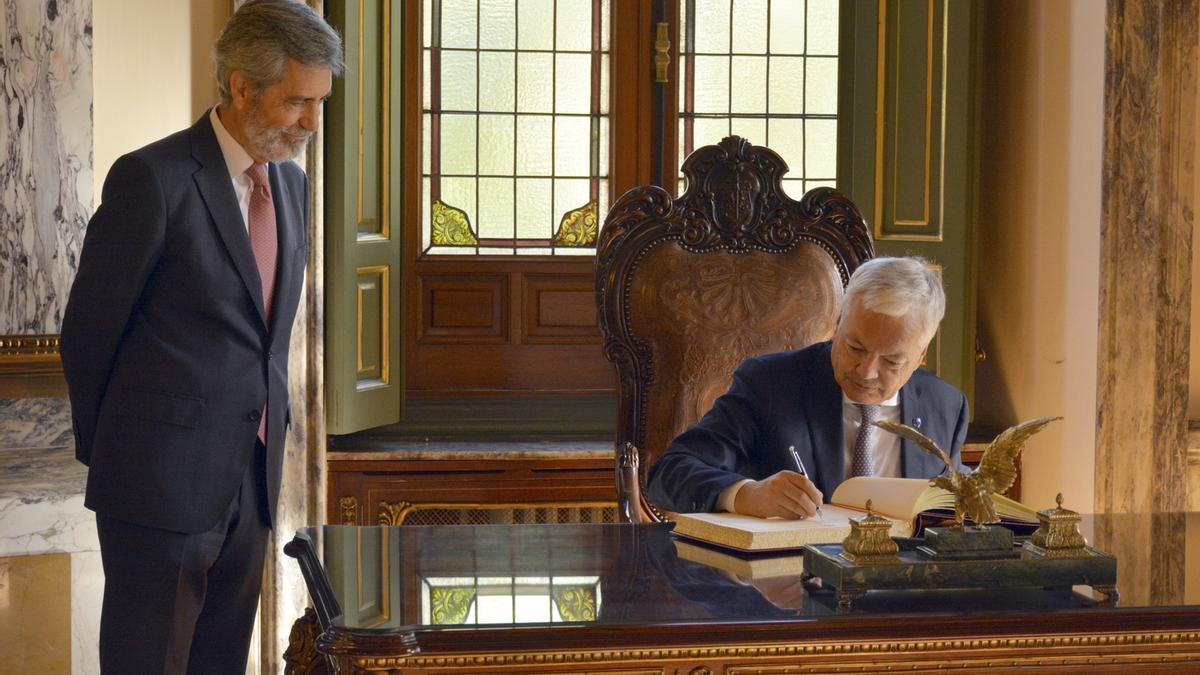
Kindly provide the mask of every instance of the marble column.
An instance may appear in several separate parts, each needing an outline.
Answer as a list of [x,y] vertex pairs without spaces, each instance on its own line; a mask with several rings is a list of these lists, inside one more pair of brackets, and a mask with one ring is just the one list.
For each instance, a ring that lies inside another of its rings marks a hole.
[[[1117,539],[1112,532],[1096,531],[1096,544],[1121,560],[1122,587],[1153,588],[1154,598],[1131,598],[1135,603],[1178,599],[1183,589],[1184,527],[1179,512],[1187,508],[1187,415],[1193,218],[1196,203],[1195,158],[1197,74],[1197,43],[1200,36],[1200,4],[1195,0],[1162,3],[1155,0],[1110,0],[1107,5],[1105,71],[1105,148],[1101,234],[1099,359],[1095,505],[1096,511],[1135,514],[1146,522],[1139,536]],[[1155,582],[1127,585],[1129,574],[1144,575]]]
[[93,202],[92,173],[92,0],[54,0],[47,2],[0,0],[0,335],[57,334]]

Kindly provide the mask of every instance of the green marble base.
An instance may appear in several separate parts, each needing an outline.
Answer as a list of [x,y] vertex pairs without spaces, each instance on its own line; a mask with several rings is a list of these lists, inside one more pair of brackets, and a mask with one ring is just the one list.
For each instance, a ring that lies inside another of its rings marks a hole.
[[897,561],[884,565],[858,564],[843,557],[840,543],[804,546],[804,571],[807,576],[820,578],[822,587],[836,588],[839,610],[849,609],[854,601],[872,590],[939,590],[1068,589],[1075,585],[1087,585],[1105,596],[1104,603],[1115,603],[1119,596],[1116,587],[1117,573],[1116,558],[1089,547],[1087,558],[1064,559],[1044,558],[1028,551],[1011,549],[1012,556],[977,559],[932,558],[919,548],[928,547],[925,539],[898,540],[900,547]]
[[968,560],[1017,558],[1021,555],[1014,547],[1012,531],[1002,527],[980,527],[971,526],[961,529],[950,527],[937,527],[927,528],[924,532],[925,544],[917,547],[919,551],[935,560]]

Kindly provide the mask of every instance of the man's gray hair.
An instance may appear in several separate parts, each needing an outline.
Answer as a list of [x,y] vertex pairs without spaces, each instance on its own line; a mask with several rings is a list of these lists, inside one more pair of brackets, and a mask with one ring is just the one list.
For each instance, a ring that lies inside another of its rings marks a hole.
[[236,11],[222,30],[214,46],[218,91],[221,103],[227,105],[231,102],[230,77],[235,70],[243,73],[257,93],[280,81],[289,58],[310,67],[327,69],[339,76],[344,70],[341,38],[335,30],[310,7],[298,0],[249,0]]
[[940,275],[923,259],[915,257],[878,257],[863,263],[852,275],[846,288],[842,303],[843,317],[856,300],[866,309],[891,316],[911,315],[921,322],[923,339],[926,344],[933,338],[945,312],[946,299]]

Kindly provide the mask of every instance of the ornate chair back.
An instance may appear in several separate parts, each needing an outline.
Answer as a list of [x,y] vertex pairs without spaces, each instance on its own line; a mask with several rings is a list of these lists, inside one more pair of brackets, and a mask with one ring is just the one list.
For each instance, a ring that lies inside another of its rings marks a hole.
[[636,522],[665,519],[669,516],[640,496],[645,471],[665,450],[673,438],[699,419],[728,387],[739,362],[753,355],[800,348],[830,338],[835,327],[845,284],[858,265],[873,256],[873,244],[861,213],[847,198],[831,187],[813,188],[798,203],[784,194],[781,181],[787,164],[773,151],[735,136],[694,151],[682,164],[688,191],[676,200],[658,186],[631,188],[610,209],[598,241],[596,289],[605,356],[617,366],[618,382],[617,454],[619,511],[623,519]]

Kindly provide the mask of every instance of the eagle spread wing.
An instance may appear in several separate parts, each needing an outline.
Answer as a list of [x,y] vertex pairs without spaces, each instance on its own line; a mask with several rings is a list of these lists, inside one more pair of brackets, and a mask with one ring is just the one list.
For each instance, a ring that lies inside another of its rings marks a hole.
[[871,423],[876,426],[915,443],[926,452],[940,458],[947,466],[952,474],[957,474],[956,468],[948,456],[934,441],[910,426],[885,420],[878,420]]
[[1004,493],[1015,481],[1016,471],[1016,458],[1024,447],[1029,438],[1040,431],[1051,422],[1063,418],[1056,416],[1038,418],[1024,422],[1009,428],[996,437],[985,450],[976,473],[989,483],[994,494]]

